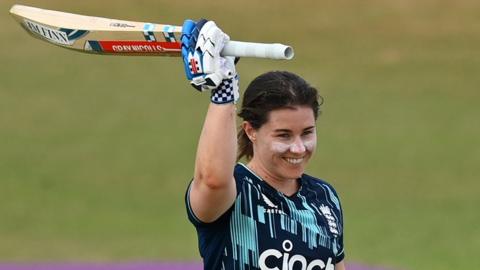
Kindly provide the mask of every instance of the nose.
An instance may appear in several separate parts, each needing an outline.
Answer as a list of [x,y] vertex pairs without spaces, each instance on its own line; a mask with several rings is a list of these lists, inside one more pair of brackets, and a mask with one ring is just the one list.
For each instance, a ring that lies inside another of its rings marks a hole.
[[296,138],[294,142],[291,144],[290,148],[290,152],[295,153],[304,153],[306,150],[306,148],[303,141],[300,138]]

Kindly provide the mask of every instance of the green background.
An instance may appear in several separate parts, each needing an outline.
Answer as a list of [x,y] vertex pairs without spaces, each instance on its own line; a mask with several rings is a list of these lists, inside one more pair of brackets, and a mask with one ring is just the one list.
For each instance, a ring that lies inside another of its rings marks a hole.
[[180,58],[98,56],[71,52],[32,38],[9,16],[8,9],[15,3],[96,16],[181,25],[184,19],[205,17],[214,20],[235,40],[287,43],[293,46],[297,55],[292,61],[242,59],[238,66],[242,86],[261,73],[271,70],[288,70],[299,74],[319,88],[326,101],[318,125],[318,150],[308,169],[309,173],[326,179],[334,185],[341,196],[345,214],[345,239],[348,261],[406,269],[480,269],[480,231],[480,168],[480,93],[480,2],[471,0],[309,1],[92,1],[63,1],[55,0],[23,1],[1,0],[0,6],[0,261],[61,261],[198,260],[196,233],[186,218],[183,201],[184,191],[192,174],[195,148],[208,100],[207,96],[196,92],[186,83]]

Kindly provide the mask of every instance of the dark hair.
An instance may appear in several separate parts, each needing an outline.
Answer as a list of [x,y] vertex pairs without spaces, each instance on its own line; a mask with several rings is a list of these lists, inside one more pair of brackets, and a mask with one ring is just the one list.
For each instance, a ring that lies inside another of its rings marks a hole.
[[[249,85],[245,91],[241,108],[238,116],[251,124],[253,128],[258,129],[268,121],[269,113],[274,110],[296,106],[306,106],[312,108],[316,120],[319,113],[319,107],[323,102],[323,98],[319,96],[317,90],[308,84],[304,79],[297,75],[290,72],[282,71],[272,71],[263,74],[254,79]],[[244,156],[249,160],[253,155],[253,147],[251,142],[242,128],[240,128],[238,134],[238,149],[237,160],[239,160]]]

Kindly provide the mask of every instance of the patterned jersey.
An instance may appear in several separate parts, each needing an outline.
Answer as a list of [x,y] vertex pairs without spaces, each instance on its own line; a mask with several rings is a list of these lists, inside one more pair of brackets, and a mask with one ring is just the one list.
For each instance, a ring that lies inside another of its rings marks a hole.
[[200,255],[202,256],[205,270],[248,270],[252,269],[271,270],[318,270],[323,269],[334,270],[334,265],[344,259],[343,238],[343,221],[340,201],[334,189],[328,183],[305,174],[299,179],[300,185],[299,191],[291,196],[286,196],[272,187],[242,164],[237,164],[234,173],[237,191],[237,197],[231,208],[215,221],[210,223],[204,223],[196,217],[190,207],[188,189],[186,196],[187,211],[189,219],[195,227],[198,235]]

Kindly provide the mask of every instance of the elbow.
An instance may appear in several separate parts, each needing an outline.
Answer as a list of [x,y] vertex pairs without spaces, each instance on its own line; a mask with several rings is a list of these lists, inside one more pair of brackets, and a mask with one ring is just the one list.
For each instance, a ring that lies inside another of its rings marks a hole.
[[198,183],[212,190],[220,190],[226,188],[230,183],[228,182],[232,181],[233,177],[233,172],[230,174],[214,172],[206,170],[196,170],[194,177],[194,180]]

